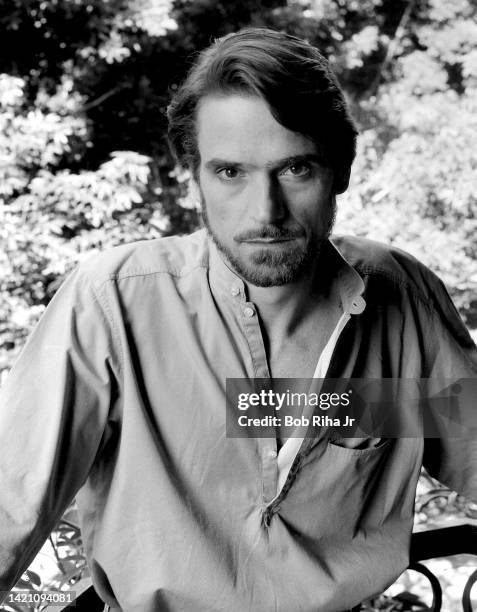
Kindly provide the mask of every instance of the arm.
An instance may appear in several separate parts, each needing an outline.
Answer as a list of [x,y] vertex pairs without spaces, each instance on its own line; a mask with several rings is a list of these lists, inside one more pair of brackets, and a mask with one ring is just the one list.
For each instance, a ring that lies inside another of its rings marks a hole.
[[95,289],[81,268],[71,275],[56,294],[26,345],[0,393],[0,590],[9,590],[28,566],[68,504],[85,481],[101,442],[110,407],[116,394],[117,368],[118,360],[114,352],[111,329],[100,291]]
[[451,488],[477,502],[477,393],[477,348],[460,317],[443,284],[438,281],[434,302],[432,356],[430,378],[458,380],[467,379],[459,400],[464,408],[461,412],[464,421],[462,425],[462,436],[458,438],[446,437],[425,439],[424,465],[431,475]]

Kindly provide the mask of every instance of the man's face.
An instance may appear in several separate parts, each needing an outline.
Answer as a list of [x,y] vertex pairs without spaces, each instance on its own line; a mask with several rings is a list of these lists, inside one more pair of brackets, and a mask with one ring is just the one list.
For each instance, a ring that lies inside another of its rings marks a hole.
[[204,97],[199,105],[197,119],[197,133],[200,162],[197,175],[202,201],[204,223],[217,246],[237,273],[247,282],[261,287],[282,285],[295,281],[305,272],[311,269],[319,254],[320,246],[330,233],[334,217],[333,174],[331,170],[321,165],[315,145],[302,135],[288,130],[274,119],[266,103],[260,98],[235,95],[211,96]]

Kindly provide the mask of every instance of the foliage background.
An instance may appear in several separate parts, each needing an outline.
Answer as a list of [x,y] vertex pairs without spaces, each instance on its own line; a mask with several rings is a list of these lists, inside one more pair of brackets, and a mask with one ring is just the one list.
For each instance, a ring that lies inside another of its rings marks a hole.
[[337,231],[367,236],[410,250],[442,277],[470,330],[477,328],[477,215],[476,193],[477,145],[477,5],[471,0],[260,0],[2,0],[0,16],[0,373],[8,370],[30,331],[69,269],[93,251],[125,242],[192,231],[199,221],[196,203],[187,195],[187,175],[174,166],[165,138],[165,112],[170,95],[182,78],[192,55],[217,37],[245,25],[265,25],[304,37],[318,46],[329,59],[346,92],[362,134],[349,192],[340,197]]

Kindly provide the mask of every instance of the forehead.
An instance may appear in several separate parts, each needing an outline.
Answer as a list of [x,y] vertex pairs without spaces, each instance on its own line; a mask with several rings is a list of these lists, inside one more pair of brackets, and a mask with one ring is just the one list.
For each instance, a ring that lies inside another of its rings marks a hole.
[[276,159],[316,153],[316,146],[303,135],[285,128],[273,117],[267,104],[260,98],[253,96],[229,95],[212,95],[202,98],[197,113],[197,139],[201,162],[206,164],[208,160],[215,158],[238,162],[254,163],[260,165],[269,163]]

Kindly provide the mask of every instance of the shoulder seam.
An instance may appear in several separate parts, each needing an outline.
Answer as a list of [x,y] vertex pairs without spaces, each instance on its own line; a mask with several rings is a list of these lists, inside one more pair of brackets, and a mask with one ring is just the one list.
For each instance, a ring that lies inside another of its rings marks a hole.
[[198,263],[197,265],[185,269],[178,272],[174,270],[166,269],[160,269],[148,271],[124,273],[125,274],[115,273],[111,273],[105,278],[94,283],[99,288],[111,281],[115,282],[137,277],[146,276],[151,276],[161,274],[166,274],[175,278],[182,278],[187,276],[191,273],[198,269],[208,269],[208,265],[205,263]]

